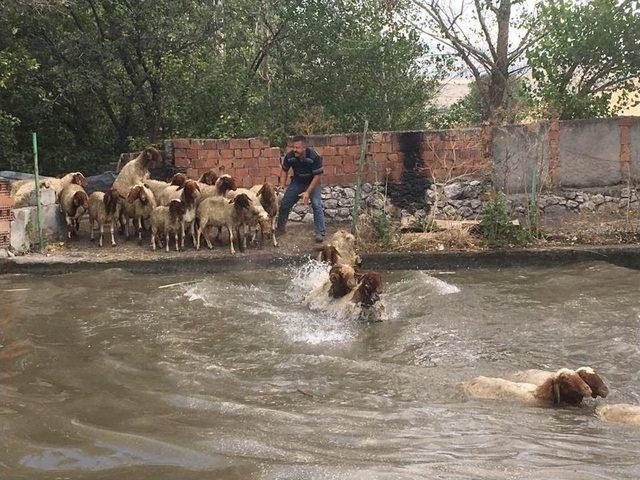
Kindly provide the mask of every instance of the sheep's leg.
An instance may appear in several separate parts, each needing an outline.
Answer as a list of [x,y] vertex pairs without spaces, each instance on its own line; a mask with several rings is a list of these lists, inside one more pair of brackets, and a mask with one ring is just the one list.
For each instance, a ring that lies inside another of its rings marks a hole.
[[165,239],[165,247],[167,254],[170,250],[170,235],[168,230],[165,230],[164,241]]
[[95,240],[94,235],[94,220],[90,218],[89,220],[90,226],[90,241],[92,241],[93,242]]
[[278,245],[276,237],[276,226],[277,218],[275,217],[273,217],[271,221],[271,229],[273,245],[275,247],[279,246]]
[[103,236],[104,224],[103,222],[99,222],[99,228],[100,232],[99,241],[99,246],[102,247],[103,245]]
[[194,248],[199,251],[200,246],[201,230],[199,226],[195,224],[194,228],[195,230],[194,235]]
[[153,251],[156,251],[156,235],[157,231],[156,230],[152,228],[151,235],[151,246]]
[[67,216],[65,216],[67,227],[67,235],[69,240],[70,240],[72,236],[73,224],[71,217]]
[[192,242],[195,249],[195,221],[194,221],[190,223],[190,229],[192,240]]
[[[179,240],[179,231],[177,228],[174,232],[175,243],[176,247],[176,251],[180,251]],[[181,242],[182,246],[184,246],[184,234],[183,232]]]
[[[200,227],[203,234],[208,247],[211,251],[213,248],[213,246],[211,238],[211,227],[212,226],[204,224],[206,225]],[[198,242],[198,247],[199,245],[199,240]]]
[[114,247],[116,246],[116,242],[114,236],[114,223],[113,219],[110,223],[110,227],[111,243],[112,247]]
[[215,241],[219,241],[217,242],[221,243],[221,237],[222,227],[219,226],[218,229],[216,236],[214,240]]
[[137,217],[138,229],[138,241],[139,245],[142,245],[142,217],[140,216]]
[[[184,249],[185,243],[185,227],[184,223],[186,222],[181,222],[180,225],[181,241],[181,245],[182,249]],[[177,237],[177,230],[176,232],[176,239]]]
[[232,255],[235,255],[235,252],[233,242],[234,237],[233,236],[233,229],[231,226],[227,226],[229,233],[230,252],[231,252]]

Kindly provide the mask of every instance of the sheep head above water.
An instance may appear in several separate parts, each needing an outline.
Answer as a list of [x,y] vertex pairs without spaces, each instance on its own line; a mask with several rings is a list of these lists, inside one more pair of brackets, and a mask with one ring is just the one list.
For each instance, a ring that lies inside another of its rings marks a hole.
[[577,372],[569,369],[560,369],[550,378],[537,388],[534,395],[536,399],[557,405],[562,403],[572,405],[579,405],[582,401],[584,397],[592,396],[592,392],[589,386],[580,376]]
[[318,252],[317,261],[324,262],[334,265],[338,264],[339,260],[339,255],[338,251],[335,246],[331,245],[322,245],[315,248],[315,251]]
[[590,388],[591,390],[591,395],[594,399],[598,396],[605,398],[608,394],[608,388],[601,377],[590,367],[580,367],[575,371]]
[[331,284],[328,294],[334,298],[341,298],[353,290],[357,285],[355,270],[351,266],[344,264],[339,264],[332,267],[329,274],[329,280]]

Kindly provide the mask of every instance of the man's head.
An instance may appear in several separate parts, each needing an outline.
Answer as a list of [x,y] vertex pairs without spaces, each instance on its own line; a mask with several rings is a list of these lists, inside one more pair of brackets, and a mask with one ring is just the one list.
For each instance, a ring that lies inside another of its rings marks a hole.
[[291,146],[295,156],[299,158],[303,157],[305,153],[306,145],[306,140],[304,136],[300,135],[293,137],[291,141]]

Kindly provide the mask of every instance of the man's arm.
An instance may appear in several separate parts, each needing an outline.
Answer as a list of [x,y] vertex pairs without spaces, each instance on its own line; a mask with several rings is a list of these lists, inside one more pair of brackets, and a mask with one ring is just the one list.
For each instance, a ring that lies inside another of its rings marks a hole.
[[299,196],[302,200],[304,204],[307,204],[309,201],[310,194],[317,184],[318,184],[321,173],[319,174],[314,175],[307,189],[302,193]]
[[279,176],[278,183],[278,187],[284,188],[286,185],[288,174],[288,170],[282,169]]

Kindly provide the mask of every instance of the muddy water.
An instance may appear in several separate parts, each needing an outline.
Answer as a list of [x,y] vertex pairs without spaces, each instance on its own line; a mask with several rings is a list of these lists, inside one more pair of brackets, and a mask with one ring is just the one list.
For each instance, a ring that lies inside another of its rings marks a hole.
[[[325,274],[319,267],[223,273],[216,275],[134,275],[121,270],[40,277],[0,276],[0,477],[4,479],[94,478],[109,479],[275,479],[326,478],[387,479],[640,478],[640,429],[598,420],[592,399],[584,408],[549,409],[464,399],[455,384],[479,374],[497,376],[515,369],[592,365],[603,374],[612,391],[606,401],[640,403],[640,272],[598,263],[551,269],[519,269],[446,272],[385,272],[388,321],[370,327],[310,311],[298,301]],[[168,288],[159,286],[192,281]]]

